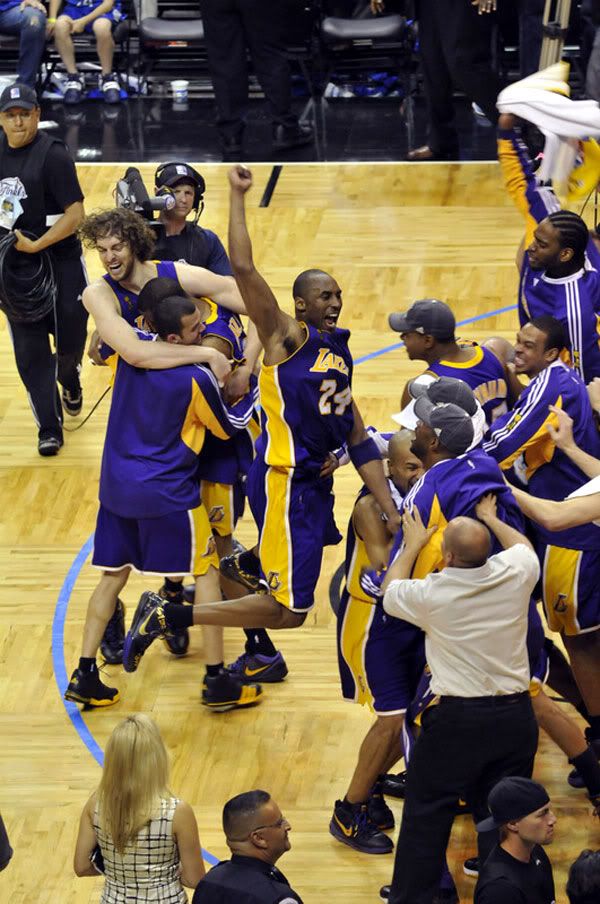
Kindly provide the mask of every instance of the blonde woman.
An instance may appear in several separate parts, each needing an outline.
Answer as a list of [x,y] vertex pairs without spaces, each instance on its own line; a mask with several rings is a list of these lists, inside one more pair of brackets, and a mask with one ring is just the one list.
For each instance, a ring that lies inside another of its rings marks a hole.
[[156,724],[145,714],[133,714],[117,725],[107,744],[101,783],[83,808],[74,858],[75,873],[79,876],[96,876],[98,871],[89,858],[96,847],[100,847],[106,880],[100,904],[123,904],[127,901],[186,904],[187,897],[183,887],[195,888],[205,874],[196,819],[190,805],[173,796],[167,786],[169,771],[167,752]]

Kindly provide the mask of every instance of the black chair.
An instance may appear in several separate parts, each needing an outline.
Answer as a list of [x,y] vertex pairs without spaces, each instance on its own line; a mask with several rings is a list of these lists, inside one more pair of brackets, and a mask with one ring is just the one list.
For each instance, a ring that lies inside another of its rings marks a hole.
[[158,0],[156,16],[138,19],[138,73],[141,84],[147,81],[152,73],[161,70],[174,78],[179,74],[189,78],[190,67],[199,68],[206,65],[206,58],[203,23],[200,17],[197,0]]

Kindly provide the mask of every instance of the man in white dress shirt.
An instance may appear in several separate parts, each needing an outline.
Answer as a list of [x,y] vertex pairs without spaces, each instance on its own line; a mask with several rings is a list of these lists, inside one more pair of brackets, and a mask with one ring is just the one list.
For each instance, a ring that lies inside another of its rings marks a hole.
[[[468,801],[476,823],[487,815],[487,794],[504,775],[530,776],[537,745],[538,731],[528,692],[529,668],[526,645],[528,601],[539,576],[539,563],[527,538],[497,518],[495,496],[485,496],[476,507],[477,520],[461,517],[450,521],[443,535],[442,550],[445,568],[420,580],[409,579],[417,556],[437,528],[425,528],[417,510],[403,516],[404,546],[385,577],[383,605],[387,614],[420,626],[426,633],[426,656],[432,674],[431,687],[441,700],[423,713],[421,733],[411,755],[403,814],[389,899],[390,904],[430,904],[434,903],[458,797]],[[489,833],[479,836],[479,855],[483,860],[497,839]],[[489,557],[492,531],[504,549],[500,554]]]

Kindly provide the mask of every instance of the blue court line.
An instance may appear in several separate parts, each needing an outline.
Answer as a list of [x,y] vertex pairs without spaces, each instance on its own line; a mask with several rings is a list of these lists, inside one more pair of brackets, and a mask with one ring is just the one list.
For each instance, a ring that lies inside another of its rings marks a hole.
[[[88,728],[77,705],[64,699],[64,695],[68,682],[64,652],[64,627],[70,598],[78,576],[93,547],[93,534],[87,540],[77,554],[62,585],[56,604],[52,627],[52,649],[53,669],[60,696],[68,716],[81,740],[99,765],[103,766],[103,752]],[[517,309],[517,305],[511,305],[498,309],[477,315],[458,322],[456,326],[462,326]],[[400,342],[370,353],[355,360],[355,365],[377,358],[389,352],[402,348],[405,344]],[[212,866],[219,862],[218,858],[202,848],[203,859]]]

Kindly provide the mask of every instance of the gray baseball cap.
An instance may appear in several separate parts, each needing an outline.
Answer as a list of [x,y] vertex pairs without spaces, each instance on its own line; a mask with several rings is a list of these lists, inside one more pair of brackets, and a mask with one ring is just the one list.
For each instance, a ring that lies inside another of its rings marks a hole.
[[430,335],[441,340],[451,340],[454,336],[456,321],[451,309],[445,302],[435,299],[416,300],[406,312],[393,313],[389,315],[389,326],[394,330],[401,333],[406,332],[417,332],[423,335]]
[[471,417],[477,412],[477,402],[471,387],[464,381],[458,378],[446,377],[430,380],[430,375],[426,374],[413,380],[409,385],[409,393],[414,400],[426,395],[435,404],[451,403],[462,409]]
[[467,451],[473,442],[474,438],[474,427],[470,416],[463,409],[452,403],[435,403],[425,394],[415,401],[415,413],[417,418],[433,430],[444,447],[454,454],[459,455]]

